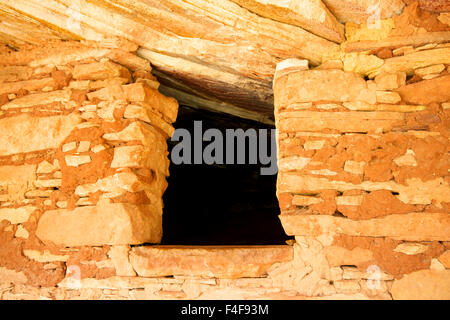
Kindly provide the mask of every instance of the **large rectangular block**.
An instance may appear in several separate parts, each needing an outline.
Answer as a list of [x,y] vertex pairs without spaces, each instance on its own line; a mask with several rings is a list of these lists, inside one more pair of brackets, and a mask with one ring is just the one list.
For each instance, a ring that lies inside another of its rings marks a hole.
[[0,156],[5,156],[15,154],[58,148],[78,123],[79,124],[82,120],[79,115],[73,114],[65,116],[37,117],[27,114],[14,117],[4,118],[0,120],[0,128],[3,132],[0,136]]
[[156,277],[176,275],[183,275],[207,277],[228,278],[259,277],[264,275],[269,267],[276,263],[293,260],[293,250],[291,246],[265,246],[263,247],[141,247],[133,248],[130,254],[130,261],[139,276],[148,277]]
[[68,89],[64,89],[66,90],[61,90],[57,91],[40,93],[30,94],[16,99],[0,107],[2,110],[6,110],[24,108],[29,108],[41,105],[46,105],[61,102],[59,103],[68,102],[71,98],[72,94],[72,90]]
[[134,146],[126,146],[118,147],[114,149],[114,157],[110,167],[115,168],[131,167],[140,168],[149,168],[162,173],[168,176],[169,174],[169,165],[170,163],[167,157],[167,152],[160,150],[156,148],[150,148],[139,145]]
[[72,211],[64,209],[47,211],[41,217],[38,223],[36,234],[39,239],[46,243],[50,242],[59,245],[71,247],[72,246],[85,246],[118,245],[152,243],[159,243],[162,236],[162,213],[155,207],[151,205],[115,204],[104,204],[100,203],[98,206],[80,207]]
[[25,199],[25,193],[33,189],[33,185],[36,180],[36,165],[24,165],[20,166],[0,166],[0,189],[7,193],[0,195],[1,201],[14,201],[21,200]]
[[277,80],[274,85],[275,105],[277,109],[284,108],[291,104],[324,101],[334,102],[361,101],[373,104],[376,102],[376,93],[374,89],[369,89],[363,77],[358,74],[347,72],[340,70],[310,70],[308,71],[300,71],[289,74]]
[[88,98],[91,100],[96,98],[101,100],[112,101],[117,99],[139,104],[146,105],[156,110],[165,116],[169,120],[173,123],[176,119],[178,111],[178,102],[173,98],[167,97],[163,95],[156,90],[143,83],[135,83],[133,84],[119,86],[119,85],[107,87],[88,94]]
[[167,151],[167,145],[165,137],[158,131],[153,127],[141,121],[134,121],[121,131],[112,133],[104,134],[103,137],[104,139],[112,141],[124,141],[128,142],[135,141],[140,141],[142,144],[150,149],[158,149],[162,151]]
[[373,74],[368,75],[371,76],[375,76],[382,73],[395,73],[400,71],[404,71],[410,74],[414,73],[415,69],[426,67],[433,65],[442,64],[450,64],[450,48],[436,48],[438,49],[426,50],[418,51],[401,56],[386,59],[382,67]]
[[278,129],[283,132],[298,132],[302,131],[311,132],[319,132],[328,129],[336,130],[340,132],[374,132],[379,130],[388,131],[397,126],[402,126],[405,121],[405,117],[404,113],[396,112],[359,112],[355,111],[343,112],[324,112],[302,111],[279,114],[280,118],[277,122]]

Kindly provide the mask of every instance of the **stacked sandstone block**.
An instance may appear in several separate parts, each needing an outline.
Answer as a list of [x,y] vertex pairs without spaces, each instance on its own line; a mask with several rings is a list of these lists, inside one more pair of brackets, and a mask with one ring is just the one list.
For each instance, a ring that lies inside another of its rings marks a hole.
[[0,228],[0,270],[11,279],[41,285],[54,285],[63,279],[68,265],[78,265],[83,277],[96,276],[102,277],[122,273],[134,275],[134,271],[118,266],[116,257],[127,257],[126,244],[159,243],[162,235],[162,196],[167,186],[166,180],[169,164],[166,140],[172,135],[178,107],[177,101],[159,94],[157,80],[152,76],[150,63],[136,56],[137,46],[122,40],[113,39],[102,43],[82,42],[55,42],[42,47],[25,47],[17,51],[2,47],[0,62]]
[[[330,61],[320,67],[309,70],[307,62],[300,60],[288,60],[279,65],[274,83],[276,124],[279,131],[279,172],[277,192],[282,212],[280,218],[287,233],[296,237],[300,259],[307,256],[315,258],[303,258],[315,275],[314,286],[319,290],[321,281],[330,280],[334,287],[326,289],[343,293],[362,293],[383,298],[410,298],[449,298],[450,286],[450,46],[431,44],[420,48],[396,49],[393,57],[382,60],[366,53],[346,55],[342,60]],[[382,61],[369,72],[351,72],[346,61],[356,58],[362,61]],[[372,286],[376,278],[380,281],[376,287]]]

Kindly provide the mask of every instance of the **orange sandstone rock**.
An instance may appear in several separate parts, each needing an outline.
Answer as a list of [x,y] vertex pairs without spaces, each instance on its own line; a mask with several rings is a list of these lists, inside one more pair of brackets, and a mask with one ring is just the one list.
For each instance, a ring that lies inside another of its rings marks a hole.
[[205,247],[184,247],[137,247],[132,249],[130,256],[131,263],[139,276],[148,277],[157,277],[175,275],[183,275],[224,278],[237,278],[260,277],[267,272],[268,268],[277,263],[289,261],[293,258],[293,252],[292,247],[288,246],[241,247],[217,247],[213,248]]
[[410,214],[391,215],[380,218],[356,221],[346,218],[336,217],[325,215],[281,215],[280,219],[285,230],[288,235],[318,236],[325,234],[340,234],[352,236],[364,235],[370,237],[389,237],[400,240],[417,241],[448,241],[450,234],[450,217],[445,213],[408,213]]
[[86,245],[91,246],[136,244],[147,243],[159,243],[162,235],[161,224],[161,212],[158,212],[152,205],[139,206],[128,204],[99,204],[98,206],[92,207],[81,207],[72,211],[64,209],[49,211],[45,212],[40,218],[36,232],[38,238],[47,243],[51,242],[59,245],[68,246],[81,246]]
[[397,90],[397,92],[401,95],[402,99],[408,103],[415,104],[429,104],[435,102],[442,103],[450,100],[450,75],[447,75],[440,77],[429,80],[426,80],[407,85]]
[[7,155],[57,148],[71,132],[77,124],[81,123],[81,118],[75,114],[71,114],[67,116],[39,117],[34,117],[28,114],[24,114],[16,117],[5,118],[0,120],[0,126],[6,133],[0,136],[0,155]]
[[395,280],[390,291],[394,299],[399,300],[446,300],[450,299],[450,270],[438,271],[426,270],[422,270],[407,275],[399,280]]
[[448,250],[443,253],[443,254],[439,256],[439,260],[445,267],[445,268],[449,269],[450,267],[450,250]]
[[411,252],[405,253],[397,249],[402,245],[412,244],[409,242],[403,242],[388,238],[360,236],[353,236],[341,235],[334,238],[333,247],[339,246],[351,251],[362,250],[369,250],[372,254],[372,259],[364,261],[355,261],[354,265],[358,267],[361,271],[366,271],[370,266],[375,265],[382,271],[399,278],[406,274],[419,270],[430,268],[432,259],[440,256],[445,249],[438,241],[428,242],[423,242],[424,249],[415,253]]

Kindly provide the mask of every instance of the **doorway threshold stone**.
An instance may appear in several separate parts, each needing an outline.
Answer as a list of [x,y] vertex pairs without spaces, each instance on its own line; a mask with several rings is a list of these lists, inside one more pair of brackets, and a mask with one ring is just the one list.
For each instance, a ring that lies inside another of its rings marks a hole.
[[263,277],[267,274],[267,270],[274,264],[289,261],[293,259],[293,247],[287,246],[209,246],[202,247],[186,246],[148,246],[136,247],[131,250],[130,257],[130,261],[133,267],[139,276],[146,277],[181,276],[186,275],[192,276],[226,278],[252,278]]

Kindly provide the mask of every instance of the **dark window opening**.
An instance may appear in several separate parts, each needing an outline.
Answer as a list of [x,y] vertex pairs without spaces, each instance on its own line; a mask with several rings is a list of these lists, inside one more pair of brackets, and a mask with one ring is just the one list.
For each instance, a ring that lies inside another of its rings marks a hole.
[[[280,211],[276,195],[276,175],[268,175],[264,176],[260,174],[261,164],[251,165],[226,165],[186,164],[176,165],[171,162],[168,188],[164,195],[163,234],[162,245],[285,245],[287,240],[292,239],[285,234],[278,217]],[[179,116],[174,128],[185,128],[194,136],[194,121],[202,120],[203,132],[210,128],[218,129],[225,135],[225,129],[266,129],[270,132],[273,127],[256,122],[246,120],[228,115],[208,112],[180,106]],[[169,141],[169,152],[178,143]],[[205,142],[204,147],[209,143]]]

